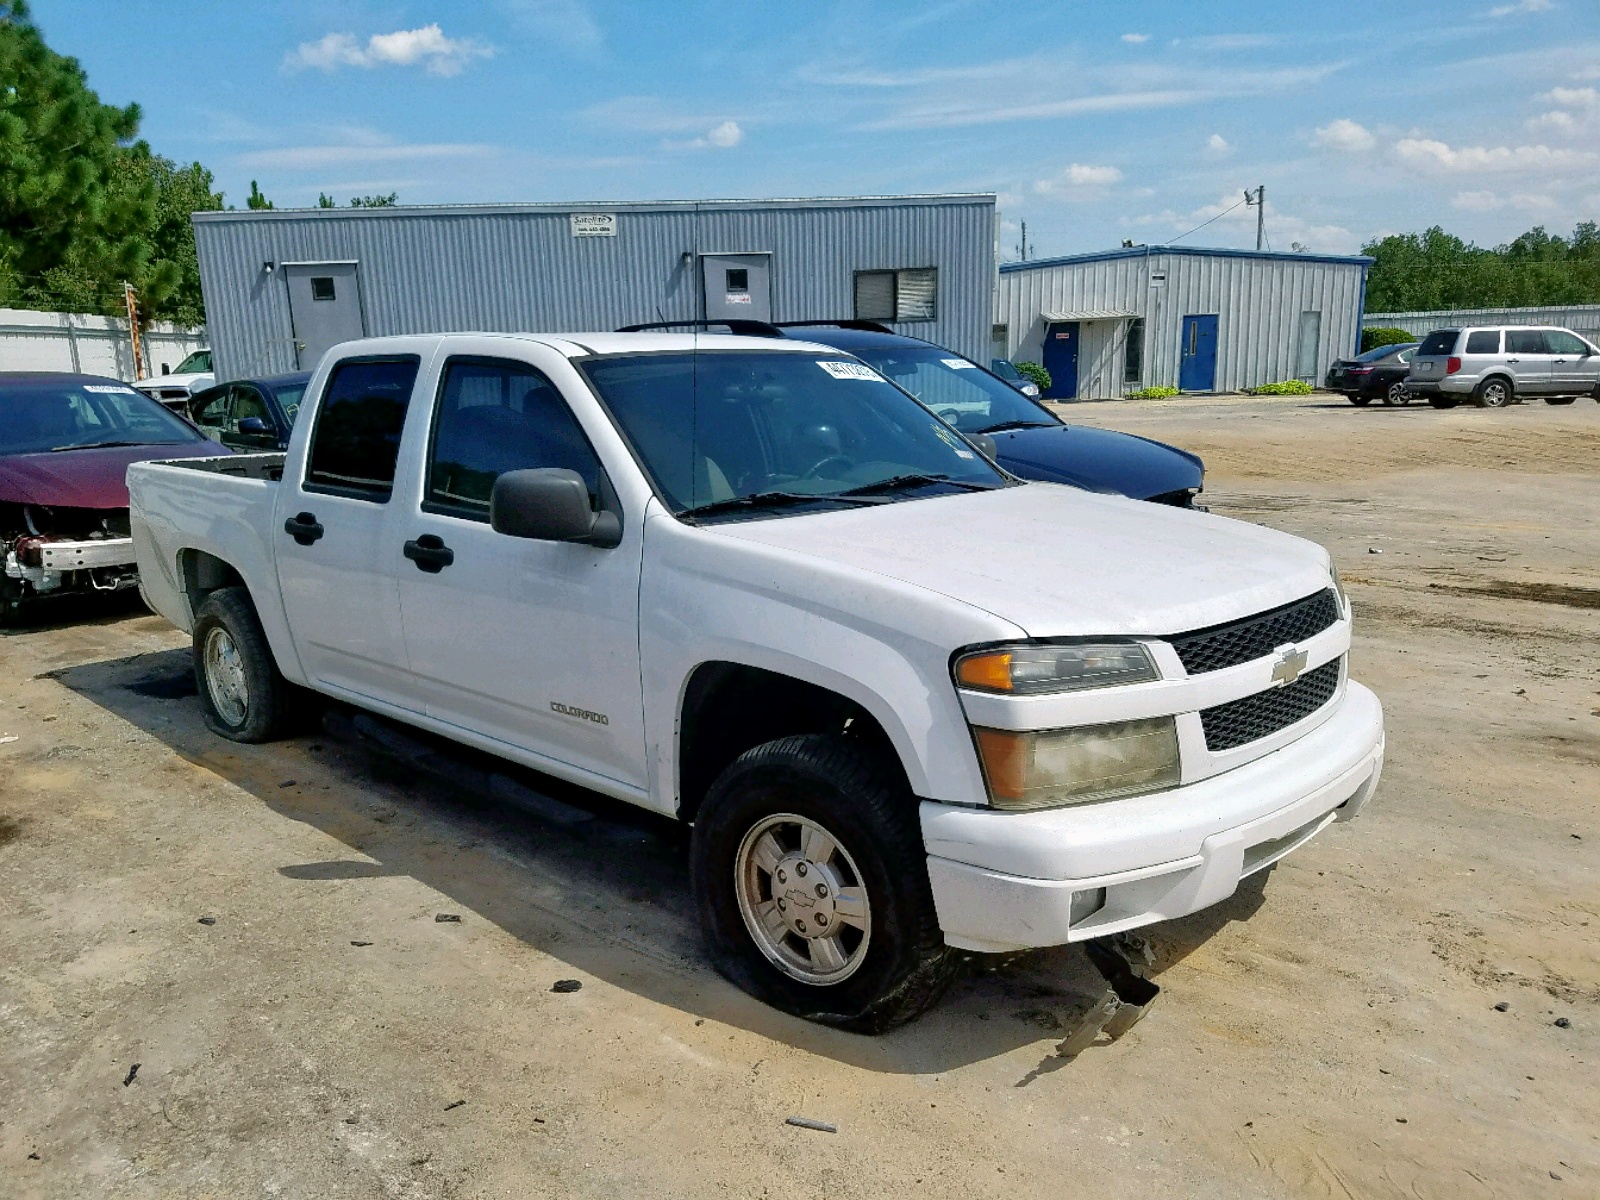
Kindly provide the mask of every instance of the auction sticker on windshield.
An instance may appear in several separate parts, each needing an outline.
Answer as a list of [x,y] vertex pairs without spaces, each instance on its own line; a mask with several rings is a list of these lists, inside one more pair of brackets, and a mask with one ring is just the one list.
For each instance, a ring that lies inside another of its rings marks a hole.
[[819,361],[818,365],[836,379],[855,379],[871,381],[881,381],[881,376],[865,364],[834,361]]
[[135,395],[139,394],[134,389],[119,385],[107,385],[83,384],[81,390],[92,393],[131,394]]
[[941,360],[943,364],[952,369],[976,369],[976,364],[964,360],[947,358]]

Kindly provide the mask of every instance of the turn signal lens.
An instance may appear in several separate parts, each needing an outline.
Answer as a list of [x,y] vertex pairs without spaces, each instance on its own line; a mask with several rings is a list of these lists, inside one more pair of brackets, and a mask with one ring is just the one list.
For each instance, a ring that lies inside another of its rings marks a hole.
[[1105,644],[1029,645],[967,655],[956,661],[955,674],[959,686],[984,691],[1023,695],[1054,693],[1156,681],[1160,676],[1148,651],[1138,643],[1109,643]]
[[1181,782],[1181,762],[1174,718],[1170,716],[1078,728],[1025,732],[980,728],[974,730],[992,806],[1004,810],[1027,811],[1131,796],[1176,787]]

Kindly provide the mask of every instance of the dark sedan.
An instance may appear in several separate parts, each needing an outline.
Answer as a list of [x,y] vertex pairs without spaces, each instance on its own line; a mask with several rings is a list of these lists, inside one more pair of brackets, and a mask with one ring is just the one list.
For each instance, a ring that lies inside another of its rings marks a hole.
[[0,624],[8,623],[37,598],[74,593],[119,591],[137,584],[124,474],[130,462],[218,454],[219,448],[154,400],[118,380],[84,375],[35,372],[0,374],[0,592]]
[[1124,433],[1064,423],[1056,415],[973,361],[925,341],[884,330],[843,325],[782,325],[786,335],[832,346],[860,358],[913,395],[964,434],[988,436],[993,441],[1000,466],[1023,478],[1068,484],[1089,490],[1189,508],[1203,487],[1204,467],[1201,458],[1170,445]]
[[310,376],[309,371],[259,379],[237,380],[212,387],[198,394],[190,401],[190,417],[204,433],[232,449],[247,453],[275,452],[285,449]]
[[1420,343],[1384,345],[1352,358],[1335,361],[1330,367],[1325,383],[1329,390],[1343,392],[1354,405],[1365,406],[1378,398],[1388,405],[1406,405],[1412,398],[1405,383],[1413,355]]

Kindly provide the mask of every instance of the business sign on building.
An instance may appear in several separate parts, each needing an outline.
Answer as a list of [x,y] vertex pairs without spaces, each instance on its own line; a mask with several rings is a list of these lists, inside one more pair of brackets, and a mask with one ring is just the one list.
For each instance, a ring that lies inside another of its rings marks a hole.
[[616,215],[612,213],[571,213],[570,218],[571,236],[576,237],[616,237]]

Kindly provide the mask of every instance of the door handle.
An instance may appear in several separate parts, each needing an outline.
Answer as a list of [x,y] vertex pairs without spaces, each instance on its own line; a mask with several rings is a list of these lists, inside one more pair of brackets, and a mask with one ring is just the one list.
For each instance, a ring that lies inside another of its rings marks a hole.
[[403,551],[404,557],[413,561],[421,571],[437,574],[445,567],[454,563],[454,552],[445,545],[440,537],[429,533],[404,543]]
[[1520,359],[1515,357],[1509,357],[1504,361],[1508,364],[1516,364],[1520,363]]
[[299,545],[310,546],[324,535],[324,529],[312,513],[302,512],[284,521],[284,529]]

